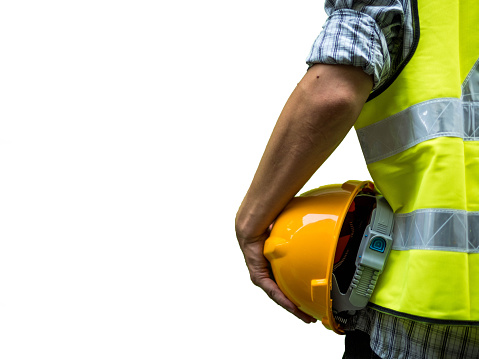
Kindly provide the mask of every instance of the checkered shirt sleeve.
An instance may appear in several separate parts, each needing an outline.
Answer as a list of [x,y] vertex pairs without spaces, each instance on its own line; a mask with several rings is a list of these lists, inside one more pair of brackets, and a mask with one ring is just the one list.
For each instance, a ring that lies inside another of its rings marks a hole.
[[409,0],[326,0],[325,5],[325,11],[329,16],[325,23],[321,32],[315,41],[306,61],[309,66],[317,63],[334,64],[346,64],[360,67],[368,74],[373,76],[375,89],[385,82],[408,52],[413,40],[412,19]]

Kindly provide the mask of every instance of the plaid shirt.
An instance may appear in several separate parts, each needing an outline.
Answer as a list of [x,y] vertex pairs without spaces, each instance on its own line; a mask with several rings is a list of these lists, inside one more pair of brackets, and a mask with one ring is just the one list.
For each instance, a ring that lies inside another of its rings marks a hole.
[[385,314],[367,307],[350,319],[346,326],[346,330],[360,330],[370,335],[370,347],[380,358],[417,359],[454,359],[479,358],[479,327],[441,325],[418,322]]
[[[326,0],[325,9],[329,17],[325,23],[322,31],[315,41],[306,62],[311,66],[316,63],[337,64],[346,64],[362,67],[365,72],[374,77],[374,89],[385,83],[409,52],[413,43],[413,27],[410,0]],[[370,308],[365,308],[350,319],[347,325],[347,330],[360,330],[370,335],[370,345],[373,351],[382,358],[426,359],[457,358],[479,358],[479,328],[473,327],[430,324],[399,318],[376,311]]]
[[409,0],[371,0],[367,1],[341,0],[326,0],[325,10],[329,17],[323,26],[323,30],[315,41],[306,62],[311,66],[315,63],[338,64],[348,64],[362,67],[367,74],[374,76],[375,89],[386,81],[401,61],[410,51],[413,41],[413,29],[411,8]]

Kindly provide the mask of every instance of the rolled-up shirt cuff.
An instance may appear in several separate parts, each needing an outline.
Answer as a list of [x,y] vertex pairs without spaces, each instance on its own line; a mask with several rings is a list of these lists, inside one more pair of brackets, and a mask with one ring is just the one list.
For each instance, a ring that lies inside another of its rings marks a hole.
[[323,29],[315,41],[306,62],[310,66],[317,63],[351,65],[361,67],[368,74],[373,76],[374,82],[374,89],[380,86],[387,77],[390,67],[390,56],[385,37],[374,19],[368,15],[360,12],[348,9],[342,9],[334,12],[327,20],[323,27]]

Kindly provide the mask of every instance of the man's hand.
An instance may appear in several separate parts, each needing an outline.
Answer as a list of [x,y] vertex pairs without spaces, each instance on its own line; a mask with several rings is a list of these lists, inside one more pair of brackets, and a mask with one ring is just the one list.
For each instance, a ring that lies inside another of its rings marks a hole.
[[237,233],[237,238],[244,255],[246,263],[250,273],[250,277],[253,283],[264,290],[272,300],[282,307],[287,310],[306,323],[316,322],[316,319],[299,310],[281,291],[271,276],[270,267],[268,262],[263,254],[264,243],[269,235],[269,230],[256,238],[245,238],[240,235],[242,234]]

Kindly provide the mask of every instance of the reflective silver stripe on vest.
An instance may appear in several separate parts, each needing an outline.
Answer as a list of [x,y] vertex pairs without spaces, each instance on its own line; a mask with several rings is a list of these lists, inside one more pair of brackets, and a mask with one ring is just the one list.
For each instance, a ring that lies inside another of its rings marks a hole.
[[479,212],[470,212],[457,210],[437,209],[423,209],[405,214],[395,214],[395,223],[393,233],[393,250],[409,250],[413,249],[449,251],[473,253],[479,253]]
[[357,131],[358,136],[367,165],[394,155],[425,141],[439,137],[458,137],[466,141],[479,140],[479,59],[466,78],[462,86],[462,98],[443,98],[427,101],[417,104],[372,125],[367,126]]

